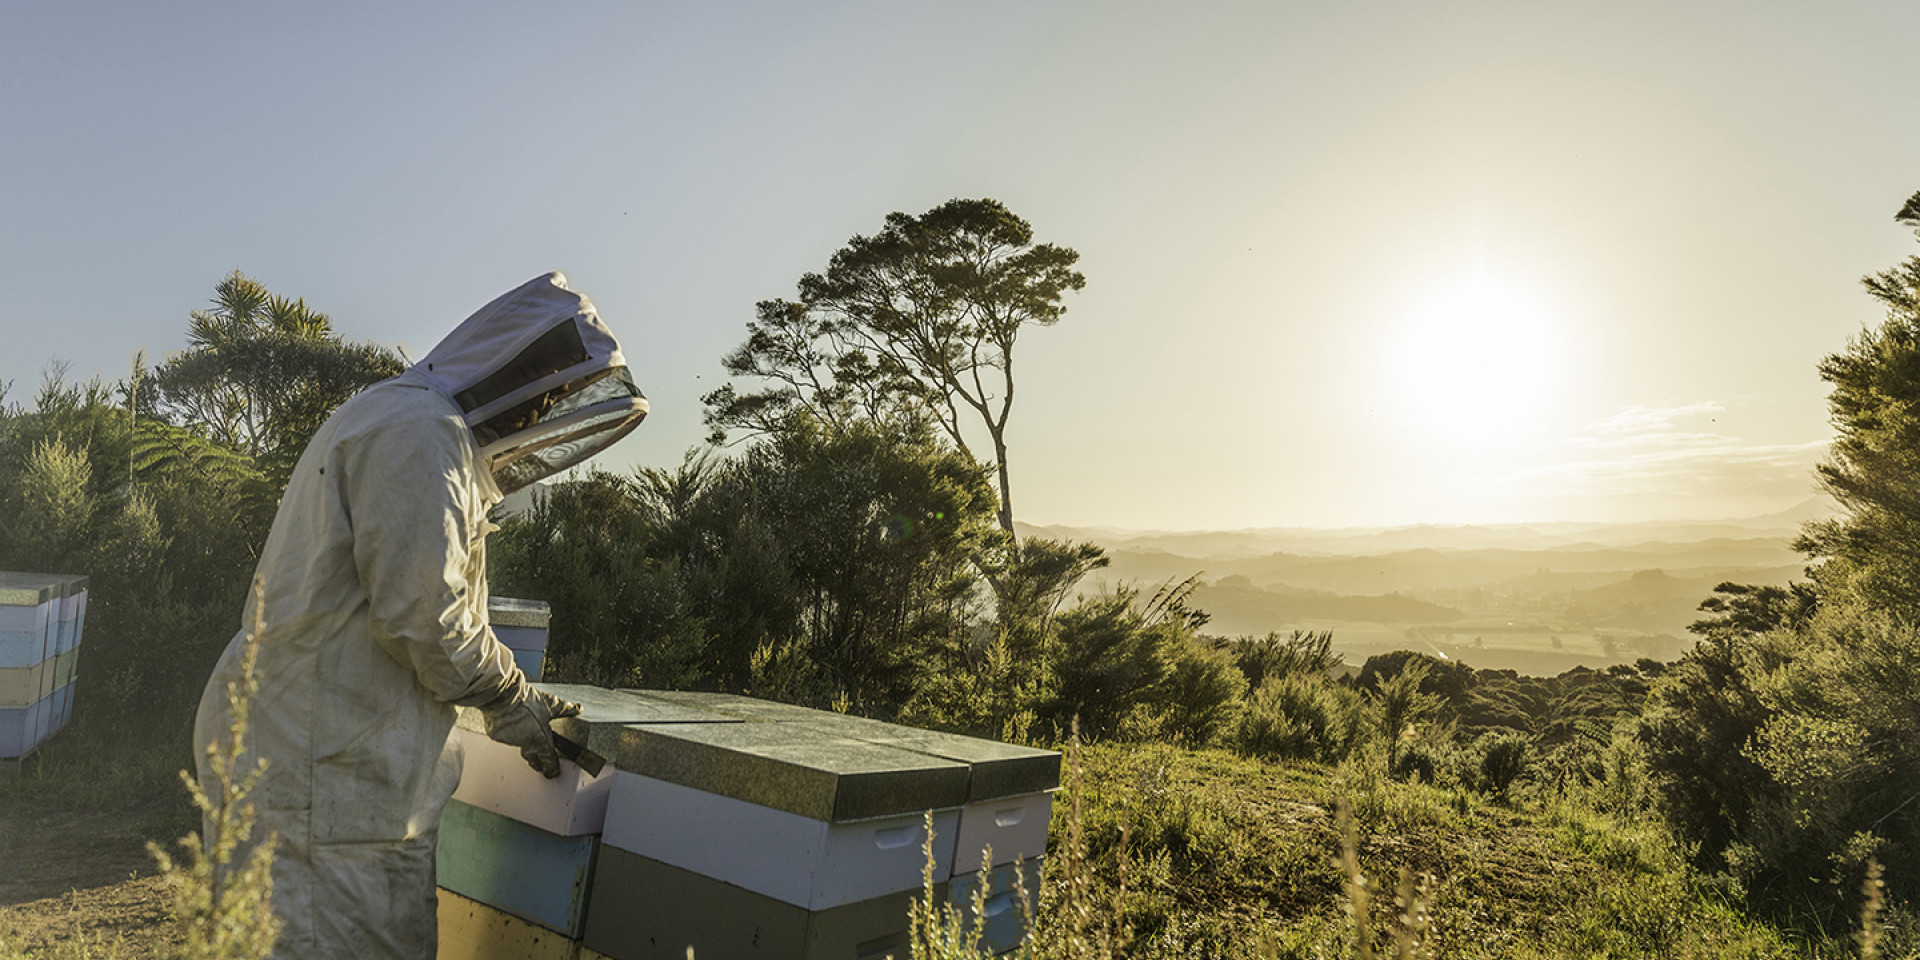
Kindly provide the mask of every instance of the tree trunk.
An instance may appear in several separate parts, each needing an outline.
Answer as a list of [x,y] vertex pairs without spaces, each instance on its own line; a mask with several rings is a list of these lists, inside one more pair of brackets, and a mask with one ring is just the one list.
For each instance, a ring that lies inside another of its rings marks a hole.
[[1010,493],[1010,484],[1005,445],[1001,432],[996,430],[991,433],[995,451],[997,472],[999,484],[1000,502],[998,519],[1002,528],[1012,537],[1014,530]]

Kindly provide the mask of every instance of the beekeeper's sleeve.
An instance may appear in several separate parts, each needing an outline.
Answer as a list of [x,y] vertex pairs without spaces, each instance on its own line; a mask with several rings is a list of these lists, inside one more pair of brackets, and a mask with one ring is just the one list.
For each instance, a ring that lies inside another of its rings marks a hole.
[[524,697],[525,681],[506,647],[495,639],[485,619],[485,564],[483,539],[492,502],[483,489],[476,448],[467,428],[457,417],[439,414],[423,395],[423,409],[400,414],[354,443],[345,458],[347,503],[352,529],[354,560],[370,605],[369,622],[373,639],[390,656],[413,669],[420,683],[436,698],[453,704],[486,708],[502,706]]

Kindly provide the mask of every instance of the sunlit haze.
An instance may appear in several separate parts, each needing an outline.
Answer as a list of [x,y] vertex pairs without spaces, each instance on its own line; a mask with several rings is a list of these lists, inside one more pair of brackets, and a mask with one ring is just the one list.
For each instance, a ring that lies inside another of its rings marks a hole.
[[21,403],[56,357],[79,375],[124,376],[135,348],[154,358],[184,347],[187,317],[234,268],[330,314],[342,334],[423,351],[476,306],[545,269],[565,269],[622,337],[656,412],[602,466],[673,465],[704,437],[699,397],[723,381],[719,358],[742,339],[756,300],[792,295],[794,281],[893,210],[917,214],[952,197],[994,197],[1032,223],[1040,240],[1077,248],[1088,282],[1059,325],[1022,336],[1010,453],[1017,516],[1027,523],[1169,529],[1744,517],[1788,509],[1815,495],[1811,471],[1831,437],[1816,363],[1878,317],[1856,280],[1917,250],[1891,214],[1920,186],[1920,125],[1911,122],[1911,39],[1920,35],[1920,7],[1909,3],[869,3],[572,4],[532,14],[526,5],[12,4],[0,42],[0,380]]

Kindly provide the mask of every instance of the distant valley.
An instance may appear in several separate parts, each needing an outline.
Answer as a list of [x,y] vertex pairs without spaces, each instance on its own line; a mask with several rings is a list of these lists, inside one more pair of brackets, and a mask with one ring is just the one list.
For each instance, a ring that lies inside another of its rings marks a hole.
[[1342,530],[1276,529],[1168,533],[1021,524],[1022,535],[1096,542],[1107,549],[1112,565],[1088,578],[1087,589],[1127,584],[1147,591],[1199,575],[1192,603],[1212,615],[1207,630],[1222,636],[1308,630],[1332,630],[1335,646],[1354,667],[1371,655],[1397,649],[1420,650],[1488,669],[1513,669],[1529,675],[1555,675],[1574,666],[1602,667],[1646,657],[1671,661],[1693,643],[1686,626],[1699,618],[1698,605],[1722,581],[1781,585],[1804,577],[1804,559],[1789,547],[1802,523],[1832,514],[1827,500],[1811,500],[1787,512],[1761,517],[1704,523],[1550,524]]

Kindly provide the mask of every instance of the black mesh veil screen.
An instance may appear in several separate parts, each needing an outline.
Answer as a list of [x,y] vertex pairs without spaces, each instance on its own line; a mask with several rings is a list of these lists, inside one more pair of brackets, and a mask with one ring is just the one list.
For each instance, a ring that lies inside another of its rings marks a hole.
[[454,397],[464,413],[469,413],[526,385],[588,360],[590,355],[584,345],[574,318],[569,317],[536,339],[500,369]]
[[[613,404],[605,411],[562,426],[556,422],[609,401],[645,400],[624,366],[605,372],[550,403],[529,422],[517,426],[498,422],[515,412],[511,410],[474,429],[483,446],[497,439],[527,432],[527,442],[497,455],[493,464],[494,479],[503,492],[512,492],[584,461],[621,438],[637,426],[643,414],[635,411],[631,403]],[[492,427],[500,430],[495,437],[484,436],[483,430]],[[555,424],[549,432],[536,429],[540,424]]]

